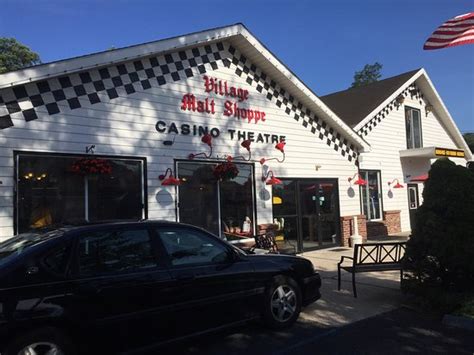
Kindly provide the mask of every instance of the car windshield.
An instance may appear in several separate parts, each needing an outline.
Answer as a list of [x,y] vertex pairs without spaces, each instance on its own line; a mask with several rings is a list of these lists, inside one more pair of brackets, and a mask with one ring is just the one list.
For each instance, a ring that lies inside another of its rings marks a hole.
[[41,243],[51,239],[59,236],[64,233],[61,231],[54,231],[46,233],[27,233],[18,235],[10,238],[0,243],[0,265],[10,260],[23,253],[30,248]]

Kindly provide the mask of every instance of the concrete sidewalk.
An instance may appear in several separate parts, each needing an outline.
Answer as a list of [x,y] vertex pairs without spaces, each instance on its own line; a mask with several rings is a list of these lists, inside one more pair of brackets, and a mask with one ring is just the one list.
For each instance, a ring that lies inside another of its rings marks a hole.
[[399,271],[373,272],[356,274],[356,282],[358,294],[358,298],[353,298],[352,289],[351,274],[342,270],[342,278],[341,291],[337,291],[337,264],[343,255],[353,256],[353,248],[347,248],[337,247],[328,249],[307,252],[299,255],[312,261],[315,267],[320,273],[322,278],[321,299],[304,309],[300,317],[303,322],[308,321],[324,327],[337,327],[345,325],[389,311],[400,307],[403,298],[400,289],[400,275]]

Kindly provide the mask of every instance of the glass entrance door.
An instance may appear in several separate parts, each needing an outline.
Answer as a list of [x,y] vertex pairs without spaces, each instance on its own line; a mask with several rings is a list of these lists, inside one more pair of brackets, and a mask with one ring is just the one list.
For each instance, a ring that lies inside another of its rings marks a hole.
[[293,180],[282,180],[282,184],[277,185],[273,185],[273,195],[272,199],[273,205],[273,222],[279,226],[277,235],[279,238],[283,238],[284,242],[296,247],[298,251],[302,249],[299,245],[298,232],[299,218],[298,214],[297,193],[297,181]]
[[337,179],[297,180],[284,179],[282,185],[273,185],[273,208],[274,222],[281,226],[281,232],[287,242],[291,243],[297,246],[298,251],[310,250],[326,246],[334,245],[337,241],[339,228],[339,216]]
[[320,233],[319,217],[319,187],[317,183],[313,182],[307,182],[299,181],[299,199],[300,211],[301,231],[303,250],[311,249],[319,246]]
[[324,182],[319,184],[319,220],[320,230],[319,239],[320,245],[326,245],[335,244],[337,238],[339,223],[338,198],[337,187],[337,182]]

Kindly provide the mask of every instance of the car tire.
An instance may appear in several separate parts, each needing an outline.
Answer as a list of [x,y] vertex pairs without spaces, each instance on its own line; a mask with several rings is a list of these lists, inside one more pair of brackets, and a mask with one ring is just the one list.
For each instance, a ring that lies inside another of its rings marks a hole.
[[[45,327],[24,334],[14,339],[7,347],[4,354],[7,355],[21,355],[33,353],[44,354],[48,352],[48,350],[54,350],[50,353],[60,355],[75,355],[76,352],[70,339],[64,333],[53,327]],[[28,352],[27,349],[34,349],[36,352]]]
[[264,297],[264,303],[263,322],[269,327],[273,329],[283,329],[291,326],[297,319],[301,310],[301,291],[296,281],[290,277],[279,275],[281,276],[274,277],[270,286],[266,289]]

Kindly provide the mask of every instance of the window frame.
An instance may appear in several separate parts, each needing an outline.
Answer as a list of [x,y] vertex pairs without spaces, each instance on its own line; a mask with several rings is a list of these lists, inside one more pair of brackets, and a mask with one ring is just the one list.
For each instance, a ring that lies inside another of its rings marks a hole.
[[[405,131],[406,145],[407,149],[416,149],[423,148],[423,140],[422,121],[421,110],[410,106],[405,106]],[[419,133],[420,145],[419,147],[415,147],[414,125],[413,122],[413,115],[410,113],[410,122],[409,120],[410,128],[410,142],[412,146],[413,147],[409,147],[408,133],[407,129],[408,119],[408,112],[417,111],[419,116]]]
[[[376,172],[377,176],[379,195],[379,200],[380,218],[370,218],[366,214],[366,221],[383,221],[383,213],[384,209],[383,202],[382,177],[381,170],[371,169],[359,169],[359,173],[362,178],[368,182],[368,176],[364,173]],[[361,214],[365,215],[363,202],[363,198],[367,197],[369,196],[364,197],[362,191],[363,186],[359,186],[360,206]],[[369,206],[369,203],[367,199],[367,206]],[[369,214],[371,209],[368,209]]]
[[[171,269],[177,269],[194,267],[209,266],[226,265],[236,260],[232,257],[236,254],[232,246],[227,244],[225,241],[217,237],[203,229],[196,227],[192,227],[176,224],[178,225],[157,225],[152,227],[155,234],[160,245],[161,252],[165,254],[164,258],[166,262],[166,266]],[[227,251],[229,255],[229,259],[225,261],[219,262],[209,262],[191,263],[179,265],[173,265],[171,255],[167,252],[166,247],[162,239],[160,231],[162,229],[168,229],[172,229],[185,231],[192,232],[196,232],[200,234],[203,234],[213,240],[219,245],[223,247]]]
[[147,159],[146,157],[134,156],[100,155],[95,155],[79,153],[67,153],[43,151],[13,150],[14,171],[13,172],[14,184],[13,207],[13,226],[14,234],[19,234],[19,214],[18,210],[19,202],[19,189],[18,182],[19,160],[21,156],[34,156],[50,158],[62,157],[67,158],[85,158],[89,157],[117,160],[132,160],[141,162],[141,173],[142,207],[142,215],[144,219],[148,219],[148,194]]
[[[149,226],[145,225],[131,224],[133,225],[113,225],[103,226],[96,228],[92,228],[85,230],[80,230],[74,234],[74,241],[71,266],[71,278],[79,280],[89,279],[104,278],[137,274],[148,273],[153,272],[158,270],[162,270],[166,268],[166,261],[157,240],[156,236],[153,231]],[[140,229],[146,230],[150,238],[151,251],[155,262],[154,266],[147,268],[119,271],[120,272],[101,273],[93,275],[84,275],[80,273],[80,245],[81,237],[87,236],[88,233],[108,232],[133,230]]]

